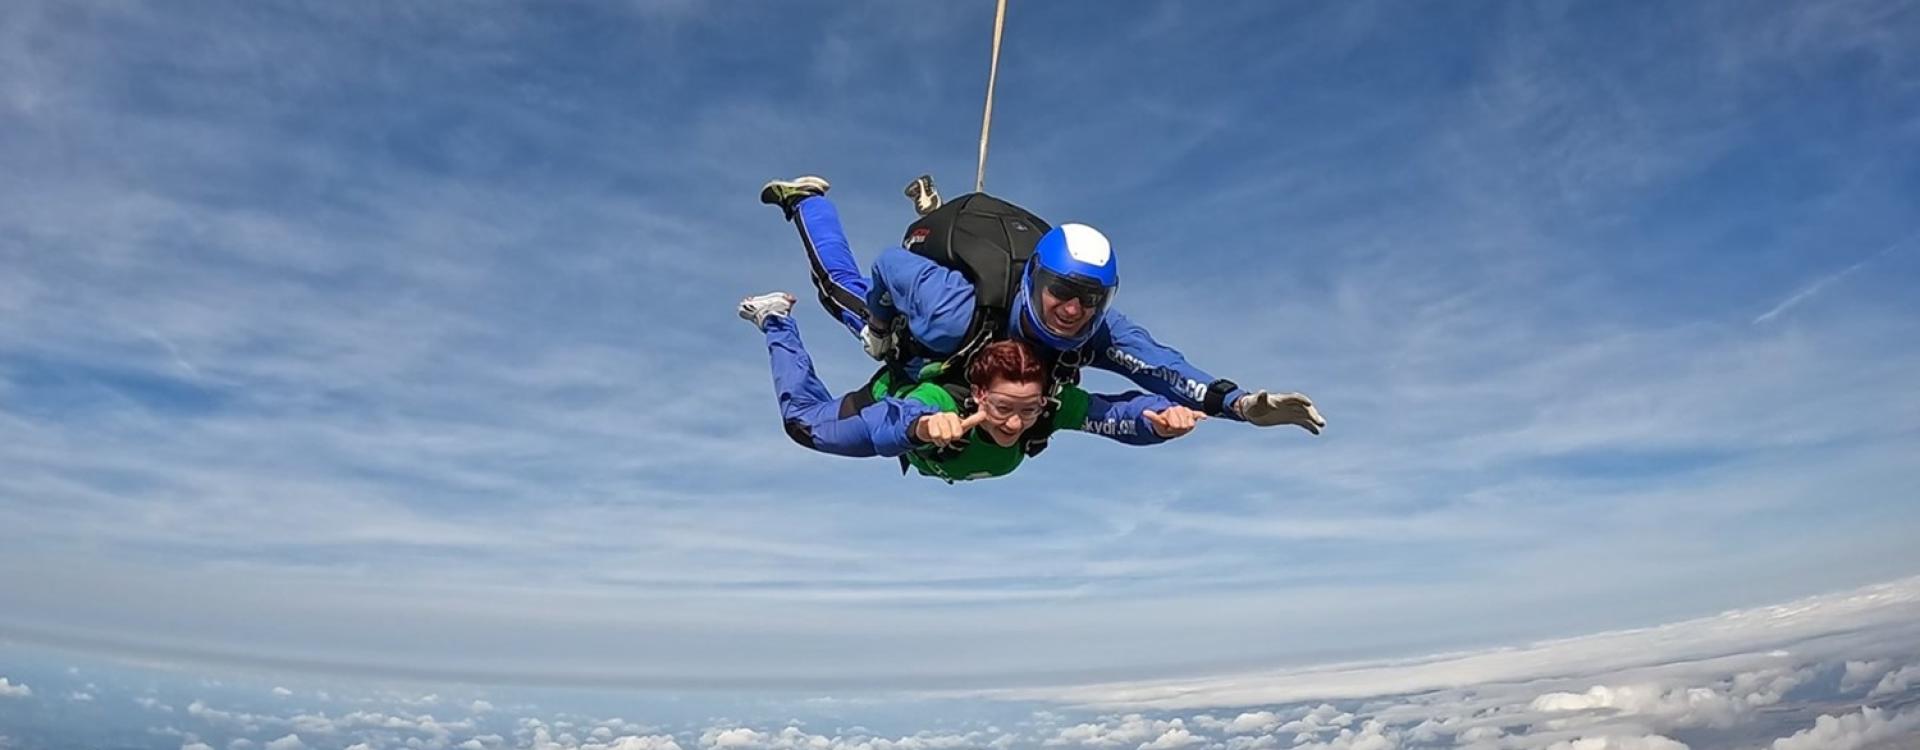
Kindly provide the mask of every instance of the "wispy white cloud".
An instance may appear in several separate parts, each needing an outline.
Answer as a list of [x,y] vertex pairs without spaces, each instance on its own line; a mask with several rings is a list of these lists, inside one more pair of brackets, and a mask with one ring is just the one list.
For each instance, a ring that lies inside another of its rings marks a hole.
[[1911,237],[1888,246],[1862,260],[1837,271],[1822,276],[1808,283],[1797,291],[1754,319],[1753,324],[1758,325],[1764,323],[1797,306],[1891,252],[1898,250],[1912,242],[1914,238]]

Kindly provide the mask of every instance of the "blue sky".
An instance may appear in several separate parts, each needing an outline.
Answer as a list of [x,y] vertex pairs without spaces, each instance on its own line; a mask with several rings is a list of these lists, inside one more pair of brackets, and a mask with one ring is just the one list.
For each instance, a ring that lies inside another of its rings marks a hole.
[[[1150,450],[1070,438],[1009,479],[954,487],[796,448],[780,431],[759,336],[731,314],[739,297],[780,288],[809,297],[794,233],[754,197],[767,178],[825,174],[865,257],[897,238],[910,213],[899,186],[928,171],[955,193],[971,181],[992,13],[990,3],[262,4],[26,3],[0,10],[0,630],[31,642],[277,668],[571,686],[1019,688],[1414,656],[1669,622],[1919,574],[1919,341],[1920,13],[1906,3],[1013,4],[1003,55],[988,187],[1055,221],[1087,221],[1113,237],[1126,279],[1120,307],[1202,366],[1247,385],[1311,393],[1332,424],[1325,436],[1210,422],[1190,438]],[[810,305],[799,316],[829,384],[852,388],[869,370],[857,346]]]

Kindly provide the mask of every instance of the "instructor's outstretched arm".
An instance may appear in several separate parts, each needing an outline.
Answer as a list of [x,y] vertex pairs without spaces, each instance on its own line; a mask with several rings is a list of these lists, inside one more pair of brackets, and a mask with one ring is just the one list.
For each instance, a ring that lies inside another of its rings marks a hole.
[[1184,406],[1200,410],[1208,415],[1248,422],[1257,426],[1295,425],[1317,435],[1327,424],[1309,398],[1301,393],[1260,391],[1247,391],[1231,381],[1219,379],[1187,361],[1182,352],[1156,341],[1146,329],[1117,311],[1110,311],[1105,318],[1107,338],[1096,339],[1091,364],[1095,367],[1118,373],[1137,384]]

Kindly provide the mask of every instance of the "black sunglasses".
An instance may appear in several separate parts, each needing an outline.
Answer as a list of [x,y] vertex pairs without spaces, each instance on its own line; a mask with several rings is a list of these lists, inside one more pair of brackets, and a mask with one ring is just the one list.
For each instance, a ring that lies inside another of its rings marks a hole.
[[1104,302],[1108,294],[1107,290],[1065,280],[1056,279],[1045,286],[1045,291],[1050,295],[1060,300],[1077,299],[1084,307],[1097,308]]

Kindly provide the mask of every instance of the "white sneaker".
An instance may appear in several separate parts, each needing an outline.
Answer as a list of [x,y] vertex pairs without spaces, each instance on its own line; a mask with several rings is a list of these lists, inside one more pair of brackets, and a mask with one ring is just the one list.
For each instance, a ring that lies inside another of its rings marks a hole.
[[766,318],[776,316],[788,316],[796,300],[793,295],[783,292],[774,292],[743,299],[739,304],[738,313],[741,318],[752,322],[758,327],[763,328]]

